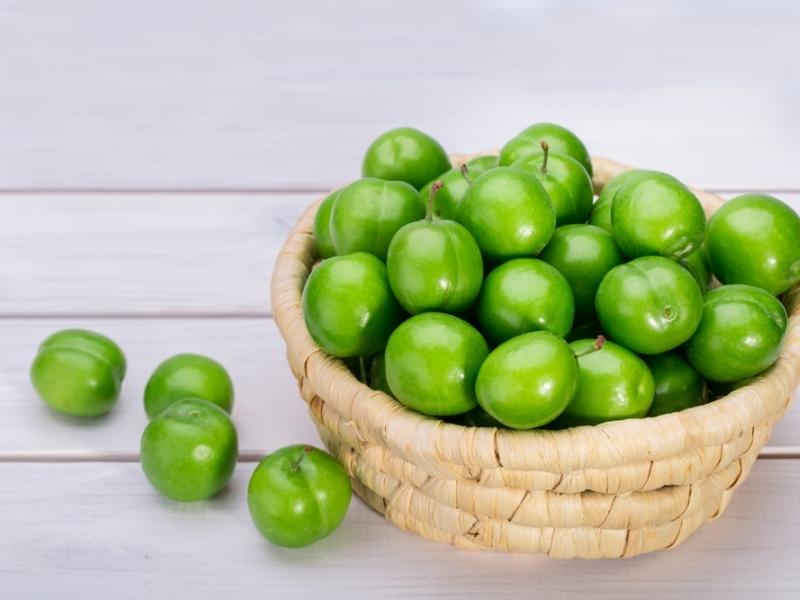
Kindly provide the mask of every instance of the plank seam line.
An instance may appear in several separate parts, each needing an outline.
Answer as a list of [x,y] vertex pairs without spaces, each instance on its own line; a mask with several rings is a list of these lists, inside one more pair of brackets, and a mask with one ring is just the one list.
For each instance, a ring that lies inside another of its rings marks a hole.
[[[0,451],[0,464],[5,463],[139,463],[140,459],[138,452],[115,451],[67,450],[48,450],[38,451],[24,450],[22,451]],[[245,449],[241,451],[236,459],[240,463],[250,463],[259,462],[270,452],[266,450]]]
[[315,186],[279,187],[223,187],[193,188],[189,187],[173,188],[168,187],[162,188],[112,188],[70,187],[48,188],[0,188],[0,196],[11,195],[152,195],[258,195],[281,194],[295,194],[302,195],[314,193],[324,193],[331,190],[335,185],[329,187]]
[[[0,464],[11,463],[139,463],[139,455],[135,452],[77,451],[70,451],[48,450],[46,451],[0,451]],[[769,447],[762,450],[758,457],[759,460],[795,460],[800,459],[800,447]],[[238,463],[257,463],[270,452],[267,450],[248,449],[240,452],[238,458]]]
[[81,319],[92,320],[135,320],[206,319],[237,320],[271,320],[273,316],[271,311],[259,312],[189,312],[176,313],[127,313],[123,312],[105,313],[83,313],[79,312],[47,313],[24,313],[0,312],[0,320],[77,320]]
[[[78,194],[89,195],[257,195],[280,194],[321,194],[329,191],[340,184],[307,186],[245,187],[166,187],[162,188],[152,187],[132,188],[74,187],[38,188],[34,187],[28,188],[0,188],[0,196],[9,195],[74,195]],[[788,194],[800,193],[800,187],[779,188],[759,186],[754,187],[742,186],[730,187],[704,186],[708,191],[718,193],[765,193]]]

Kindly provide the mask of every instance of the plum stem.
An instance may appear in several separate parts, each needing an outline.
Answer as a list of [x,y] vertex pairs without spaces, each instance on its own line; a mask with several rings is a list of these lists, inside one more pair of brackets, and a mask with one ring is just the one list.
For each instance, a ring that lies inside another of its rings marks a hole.
[[438,180],[431,185],[431,187],[427,205],[427,210],[425,219],[427,222],[431,222],[433,217],[433,210],[435,198],[438,192],[443,186],[442,181]]
[[546,173],[547,164],[549,153],[549,144],[545,140],[541,140],[540,145],[543,151],[544,155],[542,164],[539,170],[543,173]]
[[368,385],[366,362],[363,355],[359,357],[360,380],[363,384]]
[[575,357],[579,358],[595,352],[599,350],[604,346],[606,342],[606,338],[602,335],[598,335],[592,346],[580,352],[575,353]]
[[466,163],[460,166],[460,172],[463,177],[470,186],[472,184],[472,180],[469,174],[469,169]]
[[311,447],[313,446],[305,445],[302,451],[292,463],[290,468],[294,472],[298,471],[302,462],[306,455],[310,453],[315,448]]

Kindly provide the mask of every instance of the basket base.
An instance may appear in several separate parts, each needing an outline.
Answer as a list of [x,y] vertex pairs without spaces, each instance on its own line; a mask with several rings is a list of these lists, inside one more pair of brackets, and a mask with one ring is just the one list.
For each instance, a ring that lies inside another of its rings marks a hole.
[[[513,522],[513,518],[501,520],[465,513],[457,509],[432,502],[422,490],[411,484],[398,481],[385,474],[372,472],[367,477],[364,470],[371,471],[357,451],[333,436],[312,411],[312,418],[326,447],[348,470],[354,492],[371,508],[399,528],[430,540],[447,543],[464,550],[496,550],[509,553],[541,554],[560,559],[581,558],[585,559],[624,558],[679,546],[706,522],[718,518],[727,508],[735,488],[745,480],[761,448],[761,444],[755,445],[726,469],[732,473],[722,480],[718,493],[691,511],[692,502],[688,501],[686,510],[674,520],[636,528],[571,527],[567,528],[523,526]],[[448,513],[447,530],[431,524],[434,519],[428,518],[432,511]]]

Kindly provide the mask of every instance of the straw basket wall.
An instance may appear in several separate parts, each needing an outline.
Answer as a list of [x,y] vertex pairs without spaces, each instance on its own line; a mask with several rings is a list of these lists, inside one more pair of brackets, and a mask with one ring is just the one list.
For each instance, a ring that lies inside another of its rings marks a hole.
[[[463,548],[546,554],[558,558],[626,557],[679,545],[703,523],[722,514],[735,488],[746,478],[758,454],[790,402],[800,374],[800,285],[782,298],[790,314],[789,327],[781,357],[767,373],[724,398],[699,407],[654,418],[628,420],[559,431],[517,431],[467,427],[447,423],[412,412],[384,394],[361,384],[340,361],[327,356],[309,337],[301,309],[301,292],[317,256],[311,230],[318,201],[308,208],[293,229],[277,259],[272,282],[272,304],[275,320],[287,344],[288,361],[324,443],[349,471],[355,492],[398,527]],[[593,158],[595,188],[599,190],[613,176],[630,168],[607,159]],[[719,196],[694,189],[709,216],[723,201]],[[453,156],[456,166],[469,157]]]

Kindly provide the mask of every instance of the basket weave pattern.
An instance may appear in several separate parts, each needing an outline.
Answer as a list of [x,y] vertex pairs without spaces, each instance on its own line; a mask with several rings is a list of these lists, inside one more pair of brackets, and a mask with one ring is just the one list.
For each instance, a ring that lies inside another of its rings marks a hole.
[[[324,443],[349,471],[355,492],[373,508],[401,528],[463,548],[546,554],[555,557],[609,558],[630,556],[678,545],[706,521],[722,514],[736,486],[745,479],[757,456],[790,403],[800,375],[800,285],[783,296],[790,318],[785,344],[777,364],[751,384],[709,404],[660,417],[629,420],[557,431],[517,431],[457,426],[414,413],[391,398],[360,383],[340,361],[325,354],[308,335],[301,308],[301,292],[317,256],[311,230],[318,202],[306,209],[279,254],[272,281],[272,306],[277,324],[287,344],[288,361]],[[599,190],[613,176],[630,168],[607,159],[593,158],[595,189]],[[718,196],[694,189],[709,216],[724,201]],[[468,156],[453,156],[453,163],[459,166]]]

